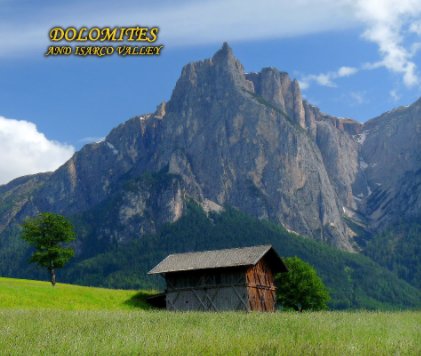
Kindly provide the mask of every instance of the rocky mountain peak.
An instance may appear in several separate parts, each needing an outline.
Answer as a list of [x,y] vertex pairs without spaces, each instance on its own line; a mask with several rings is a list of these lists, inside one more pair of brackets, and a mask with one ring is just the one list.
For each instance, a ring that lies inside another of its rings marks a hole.
[[160,119],[161,119],[165,116],[166,110],[166,102],[164,101],[158,105],[154,114],[155,118]]
[[305,117],[305,112],[301,92],[298,81],[294,80],[292,81],[287,73],[281,72],[275,68],[271,67],[263,68],[261,72],[257,73],[249,73],[245,77],[253,83],[256,95],[261,97],[282,111],[294,121],[299,124],[302,128],[306,128]]
[[227,42],[224,42],[222,47],[216,52],[212,58],[212,61],[215,63],[221,61],[221,62],[226,61],[236,61],[236,59],[234,56],[232,49],[228,44]]
[[246,79],[243,66],[234,55],[232,49],[225,42],[221,49],[217,51],[211,59],[190,63],[185,66],[177,83],[173,92],[167,108],[167,112],[180,113],[193,101],[200,97],[202,102],[206,105],[207,103],[224,100],[229,96],[243,93],[245,91],[254,92],[253,83]]
[[246,89],[253,91],[253,88],[250,83],[246,80],[244,72],[244,68],[240,61],[235,57],[231,48],[225,41],[222,48],[215,53],[210,62],[213,67],[214,74],[218,76],[225,77],[227,80],[226,85],[230,83],[237,88]]
[[[353,232],[345,221],[362,216],[361,221],[372,226],[379,222],[387,223],[392,215],[403,216],[396,206],[410,207],[411,217],[419,210],[421,194],[415,194],[421,175],[420,159],[421,107],[420,102],[411,107],[394,111],[364,125],[349,119],[340,119],[326,114],[303,100],[299,84],[285,73],[271,67],[262,69],[259,73],[247,73],[225,42],[212,58],[188,64],[184,67],[169,101],[158,106],[154,113],[135,117],[114,129],[103,142],[87,145],[63,166],[44,180],[0,189],[0,203],[11,207],[10,197],[15,197],[17,189],[25,193],[21,200],[14,200],[14,206],[0,215],[0,226],[7,226],[39,211],[51,211],[69,214],[96,214],[97,209],[106,211],[108,218],[96,220],[95,238],[126,240],[154,231],[165,222],[173,222],[182,215],[185,202],[191,199],[199,203],[210,202],[216,206],[231,206],[253,216],[270,220],[297,232],[347,250],[354,249]],[[403,179],[414,183],[401,190]],[[104,210],[101,204],[114,207]],[[409,204],[408,196],[414,197]],[[33,193],[26,192],[34,187]]]
[[223,73],[227,74],[231,77],[241,79],[236,83],[241,85],[244,80],[244,69],[242,65],[239,60],[235,57],[233,52],[230,46],[224,41],[222,48],[215,53],[212,58],[210,62],[215,69],[221,74]]

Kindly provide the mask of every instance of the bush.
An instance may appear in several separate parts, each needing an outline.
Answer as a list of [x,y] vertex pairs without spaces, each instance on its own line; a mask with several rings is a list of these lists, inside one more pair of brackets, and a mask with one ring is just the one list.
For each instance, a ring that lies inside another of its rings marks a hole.
[[309,310],[324,310],[328,308],[327,303],[330,298],[329,294],[324,284],[312,266],[297,257],[289,257],[284,260],[289,270],[287,273],[282,273],[277,276],[278,288],[278,300],[283,307],[287,309],[293,309],[298,311]]

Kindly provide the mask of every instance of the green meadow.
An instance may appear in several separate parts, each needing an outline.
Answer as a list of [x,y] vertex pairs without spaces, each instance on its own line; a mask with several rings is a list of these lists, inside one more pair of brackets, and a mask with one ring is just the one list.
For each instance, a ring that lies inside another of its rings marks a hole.
[[55,288],[44,282],[0,278],[0,355],[98,354],[113,355],[157,354],[180,355],[198,354],[211,355],[295,355],[299,354],[332,355],[421,355],[421,312],[410,311],[398,312],[319,312],[297,313],[288,312],[266,313],[202,313],[198,312],[186,313],[147,310],[145,300],[146,292],[111,290],[58,284]]
[[148,308],[145,298],[153,292],[148,291],[142,292],[136,291],[86,287],[59,283],[54,287],[48,282],[0,277],[0,309],[42,309],[65,310],[133,310],[134,308],[144,310]]

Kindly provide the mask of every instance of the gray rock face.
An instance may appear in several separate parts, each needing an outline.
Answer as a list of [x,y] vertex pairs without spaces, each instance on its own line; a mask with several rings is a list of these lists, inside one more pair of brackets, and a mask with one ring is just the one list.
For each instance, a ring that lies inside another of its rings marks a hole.
[[31,198],[39,188],[43,186],[48,179],[50,175],[49,173],[42,173],[18,178],[5,185],[0,186],[0,234],[18,217],[26,205],[30,204]]
[[366,123],[361,134],[364,141],[362,145],[360,160],[360,168],[367,182],[367,191],[360,192],[362,199],[360,209],[367,217],[374,228],[380,228],[399,221],[420,218],[421,212],[421,189],[420,185],[421,179],[421,100],[417,100],[413,105],[396,109]]
[[[322,113],[303,99],[297,81],[291,81],[288,75],[273,68],[265,68],[259,73],[246,74],[228,46],[224,45],[211,59],[185,65],[169,101],[158,106],[155,113],[133,118],[114,129],[103,142],[87,145],[54,173],[40,180],[36,190],[25,190],[26,179],[15,187],[0,187],[0,224],[5,227],[39,211],[54,211],[87,219],[99,240],[124,241],[154,231],[165,223],[177,220],[183,213],[187,201],[193,200],[209,207],[233,206],[249,214],[282,224],[289,229],[347,250],[355,250],[354,233],[347,225],[343,217],[368,221],[370,227],[384,226],[396,212],[414,216],[420,212],[420,102],[407,109],[400,109],[382,116],[363,125],[349,119],[339,119]],[[5,197],[17,186],[27,195],[12,209],[4,208]],[[407,200],[408,191],[416,192],[416,197]]]

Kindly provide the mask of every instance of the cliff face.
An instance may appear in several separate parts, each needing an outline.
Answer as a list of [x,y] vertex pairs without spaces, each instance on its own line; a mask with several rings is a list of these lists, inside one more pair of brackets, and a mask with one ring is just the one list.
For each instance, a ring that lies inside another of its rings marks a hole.
[[421,100],[417,100],[413,105],[396,109],[366,123],[360,136],[363,142],[361,146],[360,165],[361,173],[367,182],[367,191],[360,191],[359,195],[362,199],[360,206],[361,211],[369,220],[370,224],[375,230],[399,221],[412,220],[420,217],[421,213]]
[[[396,212],[415,215],[420,211],[420,103],[382,116],[363,125],[351,120],[340,119],[326,115],[302,99],[298,83],[276,69],[266,68],[259,73],[246,74],[228,46],[224,45],[211,59],[186,65],[168,103],[162,103],[154,113],[133,118],[113,130],[103,142],[87,145],[55,172],[40,180],[36,190],[27,191],[27,198],[7,209],[0,210],[0,222],[3,230],[24,217],[42,211],[53,211],[78,218],[90,227],[83,232],[87,246],[94,235],[97,242],[129,240],[154,231],[164,223],[176,221],[183,213],[187,201],[194,200],[206,209],[217,210],[227,204],[254,216],[271,220],[297,232],[347,250],[354,250],[353,231],[345,224],[344,215],[373,227],[389,222]],[[11,190],[0,186],[0,206]],[[408,191],[416,192],[416,197],[408,202]],[[24,186],[24,182],[13,185]]]
[[[344,248],[351,248],[348,239],[350,233],[341,218],[341,203],[327,173],[323,155],[317,143],[317,113],[309,114],[306,122],[306,111],[297,82],[291,82],[287,75],[274,69],[264,69],[261,73],[245,75],[241,64],[237,61],[229,47],[225,46],[210,60],[188,65],[184,69],[166,109],[161,136],[160,157],[153,162],[162,162],[160,168],[170,161],[169,172],[186,177],[196,188],[196,198],[212,200],[218,204],[234,206],[252,215],[282,223],[290,229],[327,241]],[[340,137],[344,135],[334,128],[334,133],[327,132],[327,136]]]

